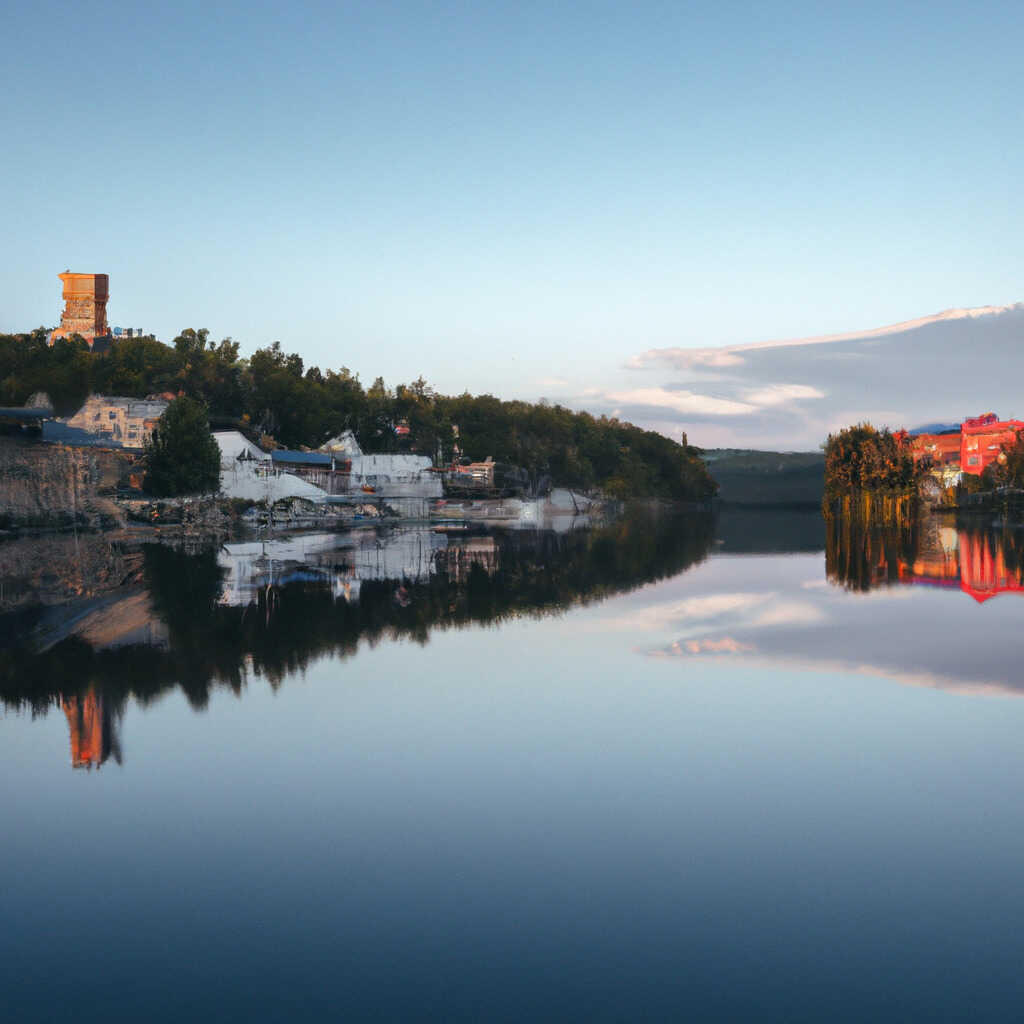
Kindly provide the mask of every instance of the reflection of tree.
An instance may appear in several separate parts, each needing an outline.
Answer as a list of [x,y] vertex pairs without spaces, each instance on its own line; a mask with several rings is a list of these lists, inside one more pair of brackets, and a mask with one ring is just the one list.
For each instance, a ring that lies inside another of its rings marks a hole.
[[851,590],[863,591],[895,583],[913,583],[957,587],[980,601],[1004,592],[1018,592],[1024,589],[1024,538],[1017,530],[971,521],[958,522],[955,535],[948,524],[943,528],[954,540],[942,542],[940,523],[933,519],[838,516],[826,516],[826,571],[830,580]]
[[826,515],[826,572],[829,579],[851,590],[866,591],[878,586],[899,582],[902,567],[914,563],[917,552],[919,526],[917,519],[905,516],[888,518],[856,515]]
[[335,597],[327,581],[294,583],[263,589],[248,607],[220,606],[221,574],[214,549],[191,554],[156,545],[146,547],[144,576],[154,608],[167,625],[168,649],[140,646],[98,651],[75,637],[38,656],[16,645],[0,652],[0,697],[7,703],[44,711],[57,700],[96,689],[113,713],[130,697],[144,703],[179,685],[194,707],[204,707],[215,684],[240,691],[249,672],[268,679],[273,686],[326,655],[352,655],[360,645],[403,636],[425,644],[432,630],[502,622],[517,617],[556,614],[573,605],[595,601],[683,571],[705,557],[713,539],[713,519],[706,510],[687,512],[652,507],[638,509],[608,527],[562,534],[545,531],[494,533],[495,557],[452,573],[442,570],[422,580],[363,580],[357,603]]

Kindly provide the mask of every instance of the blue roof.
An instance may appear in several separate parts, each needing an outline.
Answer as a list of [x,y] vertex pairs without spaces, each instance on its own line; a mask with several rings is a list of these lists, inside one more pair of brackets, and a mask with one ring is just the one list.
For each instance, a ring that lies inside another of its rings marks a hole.
[[331,456],[325,453],[315,452],[306,452],[283,450],[276,450],[271,453],[272,462],[296,465],[325,466],[330,468],[331,462]]
[[53,417],[53,410],[48,407],[6,407],[0,409],[0,417],[8,418],[29,419],[43,419]]

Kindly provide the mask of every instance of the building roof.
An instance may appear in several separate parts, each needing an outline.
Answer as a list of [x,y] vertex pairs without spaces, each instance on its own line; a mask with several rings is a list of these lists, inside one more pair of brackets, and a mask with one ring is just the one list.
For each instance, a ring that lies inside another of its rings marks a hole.
[[222,461],[236,459],[244,453],[246,457],[256,460],[267,460],[269,455],[253,444],[242,434],[236,430],[229,431],[215,431],[212,435],[220,448]]
[[275,450],[271,454],[273,462],[294,465],[323,466],[330,467],[332,462],[331,455],[320,452],[307,452],[284,450]]
[[334,437],[325,442],[319,449],[322,452],[340,453],[352,456],[362,455],[363,453],[354,434],[351,430],[346,430],[341,434]]
[[53,409],[46,407],[0,407],[0,417],[21,419],[26,420],[41,420],[53,417]]

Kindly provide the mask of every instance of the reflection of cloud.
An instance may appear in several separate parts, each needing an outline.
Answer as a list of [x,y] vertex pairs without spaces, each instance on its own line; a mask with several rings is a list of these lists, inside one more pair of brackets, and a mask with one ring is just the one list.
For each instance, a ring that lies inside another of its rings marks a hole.
[[706,629],[725,620],[753,629],[786,626],[810,626],[826,621],[828,617],[822,609],[806,601],[781,599],[776,592],[730,592],[697,597],[655,605],[599,623],[599,629],[643,630],[648,631],[686,627],[690,631]]
[[610,628],[619,629],[657,630],[692,621],[707,622],[728,615],[735,615],[770,600],[774,595],[770,593],[722,593],[688,599],[655,605],[612,619],[604,619],[594,625],[603,630]]
[[828,617],[822,609],[809,603],[797,601],[779,601],[775,600],[768,607],[751,619],[747,625],[753,628],[776,626],[813,625],[827,621]]
[[[729,635],[716,638],[694,639],[674,642],[668,650],[673,654],[680,654],[684,653],[695,654],[733,654],[754,652],[755,648],[753,645],[739,641]],[[663,652],[651,652],[656,655]]]
[[[644,652],[648,657],[665,659],[726,653],[735,653],[744,656],[751,666],[772,669],[785,668],[789,670],[868,676],[892,681],[905,686],[936,690],[965,697],[1023,697],[1024,692],[1004,682],[980,679],[975,681],[955,678],[944,674],[925,670],[910,672],[858,661],[846,661],[839,659],[810,659],[787,655],[772,656],[756,653],[756,648],[730,637],[724,637],[719,640],[689,641],[676,641],[665,647]],[[716,642],[722,645],[721,650],[716,649]]]

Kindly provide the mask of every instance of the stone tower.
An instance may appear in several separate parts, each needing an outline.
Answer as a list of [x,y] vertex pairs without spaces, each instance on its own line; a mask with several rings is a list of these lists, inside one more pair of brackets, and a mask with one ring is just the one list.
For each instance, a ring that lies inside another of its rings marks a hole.
[[106,309],[109,293],[109,277],[105,274],[87,274],[66,272],[59,275],[63,283],[64,308],[62,313],[60,326],[51,334],[50,343],[73,334],[80,334],[92,347],[96,338],[108,336]]

